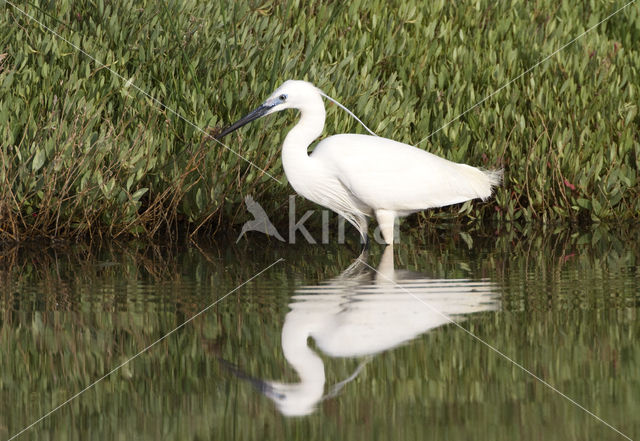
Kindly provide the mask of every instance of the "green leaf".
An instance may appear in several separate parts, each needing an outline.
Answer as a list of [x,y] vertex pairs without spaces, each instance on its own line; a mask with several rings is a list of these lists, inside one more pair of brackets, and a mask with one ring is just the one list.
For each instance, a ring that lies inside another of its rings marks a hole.
[[139,199],[150,189],[146,188],[142,188],[138,190],[132,195],[132,199],[135,201],[139,201]]
[[45,149],[41,149],[36,152],[32,164],[32,170],[33,172],[37,172],[44,164],[46,158]]

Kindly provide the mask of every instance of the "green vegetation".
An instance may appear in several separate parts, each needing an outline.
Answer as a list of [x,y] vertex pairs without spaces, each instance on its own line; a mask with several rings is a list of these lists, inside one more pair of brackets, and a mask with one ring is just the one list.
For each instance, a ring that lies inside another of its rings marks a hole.
[[[18,240],[35,236],[156,236],[162,232],[218,230],[245,220],[242,198],[250,193],[266,207],[285,204],[291,188],[276,182],[172,113],[170,108],[206,132],[235,119],[260,102],[285,78],[308,79],[350,108],[379,134],[413,145],[622,6],[623,2],[516,1],[508,2],[399,2],[354,0],[350,2],[149,2],[68,1],[22,3],[18,6],[119,74],[122,80],[6,3],[0,3],[0,238]],[[640,10],[635,3],[419,145],[449,159],[490,168],[505,167],[505,183],[489,204],[476,203],[421,215],[420,219],[464,212],[467,219],[531,222],[622,221],[640,217],[638,110],[640,67]],[[290,124],[262,121],[225,140],[228,146],[284,182],[278,148]],[[361,130],[356,122],[331,105],[325,134]],[[268,212],[276,223],[286,218],[282,209]],[[273,119],[295,121],[294,113]],[[147,92],[153,99],[139,92],[132,84]]]

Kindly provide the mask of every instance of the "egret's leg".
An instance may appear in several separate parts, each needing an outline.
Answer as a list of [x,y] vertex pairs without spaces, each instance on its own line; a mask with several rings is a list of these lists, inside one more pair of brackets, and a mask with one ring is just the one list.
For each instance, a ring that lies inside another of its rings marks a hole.
[[396,215],[395,211],[387,210],[380,209],[375,211],[375,215],[384,240],[388,245],[392,245],[394,241],[394,226]]

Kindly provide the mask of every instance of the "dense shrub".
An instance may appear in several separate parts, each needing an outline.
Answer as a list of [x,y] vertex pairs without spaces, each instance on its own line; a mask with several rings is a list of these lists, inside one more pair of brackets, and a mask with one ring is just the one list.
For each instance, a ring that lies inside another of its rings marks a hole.
[[[280,165],[279,146],[296,115],[292,114],[261,121],[225,140],[230,148],[283,182],[274,180],[204,134],[235,119],[257,104],[286,78],[308,79],[352,109],[378,134],[419,146],[449,159],[489,168],[505,167],[505,182],[492,203],[463,206],[467,219],[483,219],[554,222],[638,219],[640,209],[638,113],[640,9],[631,5],[427,139],[435,131],[621,7],[621,2],[466,2],[353,1],[349,2],[133,2],[73,2],[65,0],[17,5],[52,29],[45,29],[6,2],[0,15],[0,236],[16,239],[37,235],[60,236],[142,234],[152,236],[184,226],[191,232],[203,227],[208,231],[244,220],[243,198],[247,193],[281,204],[290,192]],[[351,118],[330,105],[325,134],[362,130]],[[69,44],[71,43],[102,62],[96,62]]]

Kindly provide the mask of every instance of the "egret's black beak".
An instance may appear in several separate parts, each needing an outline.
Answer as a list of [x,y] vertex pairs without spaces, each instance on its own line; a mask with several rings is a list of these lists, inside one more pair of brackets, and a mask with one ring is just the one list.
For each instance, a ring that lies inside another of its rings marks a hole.
[[262,105],[234,123],[223,129],[220,133],[215,136],[216,139],[220,139],[232,132],[254,120],[259,118],[265,115],[274,105],[262,104]]
[[273,387],[267,382],[263,380],[253,377],[249,375],[238,367],[231,363],[225,360],[218,356],[218,359],[224,367],[241,379],[246,380],[254,387],[259,391],[265,395],[273,399],[280,399],[284,398],[284,395],[275,391]]

